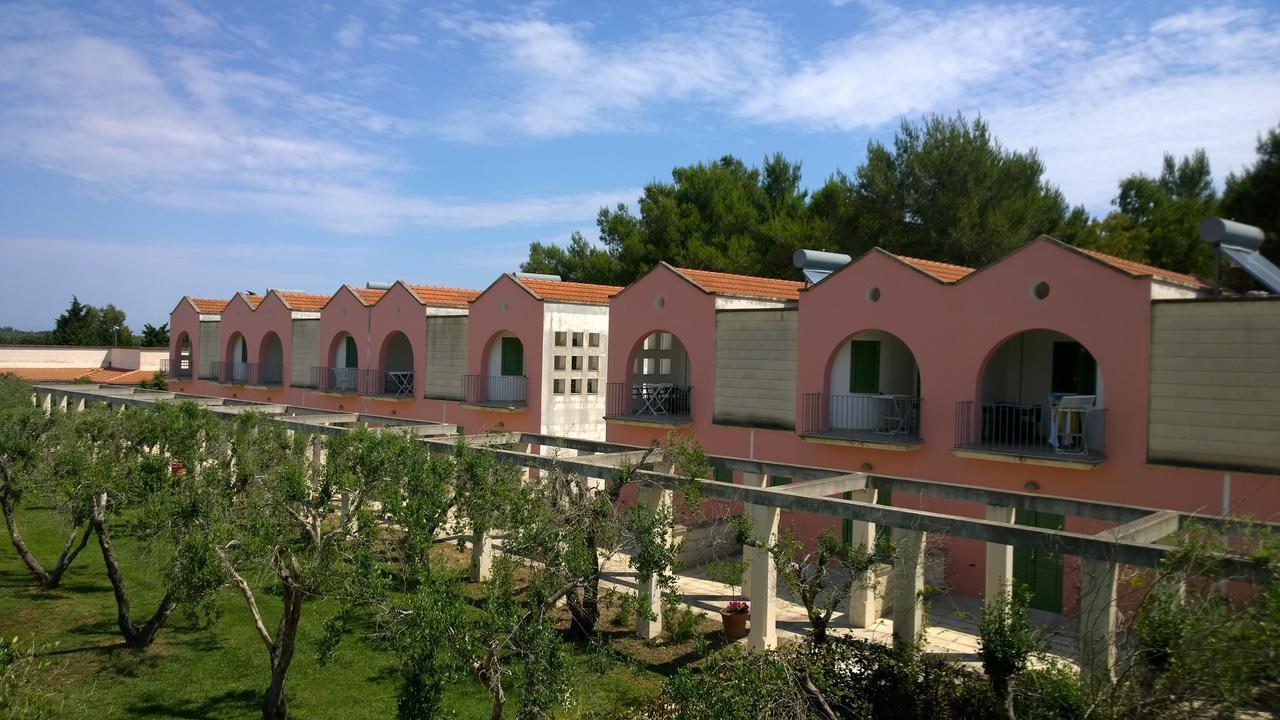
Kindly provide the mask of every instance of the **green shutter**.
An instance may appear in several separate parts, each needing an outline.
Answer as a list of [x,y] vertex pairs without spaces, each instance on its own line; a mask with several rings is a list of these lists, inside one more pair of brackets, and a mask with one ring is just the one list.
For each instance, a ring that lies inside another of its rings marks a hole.
[[[853,535],[852,531],[853,523],[851,519],[845,518],[847,519],[842,520],[842,541],[844,545],[852,545]],[[852,500],[852,492],[846,492],[842,494],[842,498],[846,500]]]
[[[1061,556],[1041,550],[1035,550],[1014,546],[1014,581],[1027,586],[1031,592],[1030,606],[1037,609],[1058,613],[1062,611],[1063,579],[1063,565]],[[1056,514],[1041,512],[1018,510],[1016,514],[1016,523],[1020,525],[1061,530],[1064,526],[1064,516]]]
[[[875,536],[875,540],[878,545],[889,541],[892,533],[892,526],[877,523]],[[876,504],[887,506],[892,506],[892,495],[890,490],[886,489],[882,489],[878,491]]]
[[501,342],[501,374],[505,376],[519,376],[524,374],[523,346],[519,338],[509,337],[502,337]]
[[354,338],[350,336],[345,336],[344,342],[345,368],[356,368],[359,366],[358,359],[358,352]]
[[791,484],[792,480],[789,476],[781,476],[769,475],[769,486],[773,487],[776,486],[783,486]]
[[851,341],[850,393],[867,393],[874,394],[879,393],[879,379],[880,341],[858,341]]
[[729,468],[715,467],[713,476],[715,481],[726,483],[733,483],[733,470]]

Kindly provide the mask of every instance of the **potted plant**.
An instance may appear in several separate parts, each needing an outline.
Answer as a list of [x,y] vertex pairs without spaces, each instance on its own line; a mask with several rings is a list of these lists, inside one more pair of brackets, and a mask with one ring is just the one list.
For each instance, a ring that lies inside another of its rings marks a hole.
[[724,632],[727,638],[734,639],[745,637],[747,633],[747,622],[750,616],[748,602],[739,600],[732,600],[720,612],[722,619]]

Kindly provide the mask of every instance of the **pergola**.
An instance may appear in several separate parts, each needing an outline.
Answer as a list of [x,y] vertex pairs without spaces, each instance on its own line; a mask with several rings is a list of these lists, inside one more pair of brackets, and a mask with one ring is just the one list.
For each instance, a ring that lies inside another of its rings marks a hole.
[[[852,522],[854,543],[873,544],[876,525],[890,526],[897,551],[891,572],[893,634],[899,642],[913,642],[923,626],[924,557],[925,539],[931,533],[986,542],[985,598],[1010,591],[1014,546],[1076,556],[1080,559],[1079,658],[1083,677],[1092,684],[1113,679],[1117,656],[1117,582],[1119,565],[1156,569],[1173,548],[1159,543],[1193,521],[1230,533],[1238,526],[1227,518],[950,483],[734,457],[709,456],[712,467],[743,472],[746,482],[737,484],[678,476],[658,451],[628,445],[530,433],[489,433],[463,438],[471,446],[492,453],[498,460],[525,468],[556,468],[593,478],[610,479],[622,465],[645,461],[649,469],[635,470],[644,505],[652,509],[672,503],[672,491],[693,480],[705,499],[743,503],[752,520],[753,544],[745,550],[751,570],[746,590],[752,609],[749,648],[766,649],[776,646],[776,569],[767,548],[776,537],[781,510],[815,513]],[[361,423],[411,433],[445,453],[457,442],[459,428],[455,425],[129,388],[44,384],[36,386],[34,401],[46,410],[81,410],[89,402],[119,407],[181,401],[197,402],[220,416],[259,411],[295,430],[321,435],[341,433]],[[986,506],[985,519],[875,504],[878,490],[977,503]],[[1013,524],[1018,510],[1039,511],[1116,523],[1096,535]],[[1223,553],[1216,568],[1221,578],[1251,581],[1270,576],[1267,568],[1245,557]],[[872,586],[858,581],[849,603],[849,620],[855,628],[874,623]],[[657,620],[638,620],[638,633],[655,638],[662,630],[658,588],[653,580],[640,592],[648,598]],[[473,574],[485,576],[493,553],[492,539],[472,538]],[[781,487],[767,486],[769,475],[789,476],[798,482]],[[1266,524],[1273,533],[1280,525]]]

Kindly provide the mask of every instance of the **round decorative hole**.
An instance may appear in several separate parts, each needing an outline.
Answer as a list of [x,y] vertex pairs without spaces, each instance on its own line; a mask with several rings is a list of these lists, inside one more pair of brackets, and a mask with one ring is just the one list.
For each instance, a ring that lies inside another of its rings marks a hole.
[[661,309],[665,307],[665,298],[662,296],[657,296],[654,301],[654,308]]
[[871,287],[866,293],[866,300],[870,303],[877,303],[881,298],[881,290],[877,287]]
[[1033,285],[1030,290],[1031,295],[1034,299],[1043,300],[1049,296],[1050,292],[1050,287],[1048,283],[1041,280]]

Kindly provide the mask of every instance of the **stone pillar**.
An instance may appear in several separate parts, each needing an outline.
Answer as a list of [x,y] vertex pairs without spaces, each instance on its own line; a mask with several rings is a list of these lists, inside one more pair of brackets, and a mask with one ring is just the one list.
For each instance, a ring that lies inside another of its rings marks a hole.
[[[661,634],[663,626],[661,593],[657,578],[640,578],[641,585],[638,590],[642,612],[637,615],[636,630],[638,636],[647,639],[655,639]],[[672,504],[672,492],[655,485],[640,487],[638,502],[655,514],[665,508],[670,511]],[[658,538],[659,542],[670,543],[672,539],[669,529],[663,536]]]
[[[862,577],[850,577],[851,586],[848,603],[848,619],[850,628],[868,628],[876,623],[879,615],[876,600],[875,572],[874,568]],[[876,523],[860,521],[852,521],[851,545],[856,546],[863,545],[870,551],[875,551]],[[877,500],[878,490],[871,488],[852,492],[852,499],[874,504]]]
[[[775,561],[768,548],[777,542],[780,510],[775,507],[748,505],[751,522],[753,546],[749,547],[748,567],[752,569],[749,580],[750,627],[748,641],[748,649],[760,651],[776,648],[777,643],[776,619],[777,615],[777,577]],[[768,486],[768,476],[761,475],[761,485]]]
[[1079,640],[1081,677],[1087,687],[1097,689],[1113,682],[1117,654],[1115,642],[1117,621],[1116,593],[1117,587],[1117,564],[1103,560],[1080,558],[1080,575],[1081,591],[1079,613]]
[[76,400],[74,404],[74,410],[77,412],[83,412],[85,409],[86,403],[85,399],[82,397]]
[[924,586],[924,566],[926,533],[903,528],[894,527],[892,532],[895,554],[895,560],[892,572],[892,603],[893,633],[895,644],[904,645],[914,644],[923,627],[924,619],[922,597]]
[[488,533],[473,535],[471,543],[470,576],[472,581],[478,582],[491,580],[492,576],[492,568],[494,549],[492,535]]
[[[741,581],[744,594],[750,586],[752,549],[747,545],[743,545],[742,560],[744,564],[744,569]],[[761,488],[767,486],[768,476],[754,473],[743,472],[743,486]],[[753,519],[751,505],[747,503],[743,509],[743,513],[749,520]]]
[[[1009,545],[986,542],[985,583],[984,598],[991,599],[1002,593],[1007,597],[1011,592],[1013,576],[1013,547]],[[1013,524],[1016,516],[1014,508],[995,506],[986,506],[986,517],[988,521]]]
[[52,392],[46,392],[42,397],[40,406],[46,416],[50,415],[52,411]]
[[62,395],[59,400],[58,405],[58,410],[62,413],[67,414],[69,407],[69,397],[66,395]]

